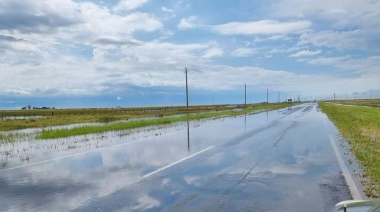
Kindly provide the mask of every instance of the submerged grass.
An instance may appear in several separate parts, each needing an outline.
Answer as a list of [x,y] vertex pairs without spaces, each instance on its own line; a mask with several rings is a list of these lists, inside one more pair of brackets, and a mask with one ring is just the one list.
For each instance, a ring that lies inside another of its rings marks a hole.
[[28,134],[27,133],[19,132],[11,132],[13,133],[5,132],[0,132],[0,146],[1,148],[1,144],[13,143],[22,139],[28,138]]
[[16,136],[14,134],[10,134],[0,133],[0,144],[8,143],[12,143],[16,141]]
[[280,104],[263,104],[254,106],[246,109],[240,110],[234,110],[214,112],[195,114],[181,116],[171,117],[166,117],[154,119],[146,120],[141,120],[126,122],[120,122],[97,126],[83,126],[77,127],[70,129],[63,129],[43,130],[41,134],[37,138],[44,139],[61,138],[73,136],[78,135],[83,135],[95,133],[101,133],[109,131],[115,131],[149,126],[167,124],[179,122],[204,119],[209,118],[213,118],[225,116],[234,116],[253,112],[263,110],[270,110],[282,108],[294,105],[296,104],[278,103]]
[[[64,115],[62,116],[47,117],[32,119],[11,119],[0,121],[0,131],[4,131],[17,130],[31,128],[38,128],[51,126],[55,126],[71,124],[98,122],[102,122],[105,116],[93,115],[80,115],[72,116]],[[119,116],[118,118],[122,119],[123,118],[125,119],[129,117],[123,116],[124,117]],[[113,121],[118,119],[112,117]]]
[[342,135],[350,145],[352,151],[358,160],[360,165],[364,172],[363,176],[362,184],[366,186],[365,193],[368,197],[380,197],[380,110],[376,108],[358,107],[354,106],[350,107],[328,103],[320,103],[320,107],[335,124],[338,128]]

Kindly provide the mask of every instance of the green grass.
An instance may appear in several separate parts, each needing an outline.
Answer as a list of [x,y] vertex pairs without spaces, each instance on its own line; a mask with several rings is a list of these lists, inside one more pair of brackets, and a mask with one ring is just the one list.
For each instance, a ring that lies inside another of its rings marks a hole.
[[142,120],[126,122],[120,122],[97,126],[83,126],[77,127],[70,129],[65,129],[43,130],[41,134],[37,138],[44,139],[61,138],[73,136],[78,135],[83,135],[97,133],[101,133],[109,131],[116,131],[136,128],[157,125],[167,124],[186,121],[196,120],[226,116],[235,116],[262,110],[270,110],[277,109],[290,106],[296,104],[279,103],[281,104],[266,104],[258,105],[245,109],[236,111],[236,110],[223,111],[206,113],[185,115],[184,116],[168,117],[146,120]]
[[334,103],[348,105],[364,106],[369,107],[373,107],[380,108],[380,99],[359,99],[355,100],[341,100],[333,101]]
[[380,197],[380,110],[376,108],[360,107],[353,106],[351,107],[333,104],[331,103],[319,103],[320,107],[335,124],[338,128],[340,132],[350,145],[352,151],[359,162],[360,166],[364,170],[362,184],[366,186],[365,193],[368,197]]

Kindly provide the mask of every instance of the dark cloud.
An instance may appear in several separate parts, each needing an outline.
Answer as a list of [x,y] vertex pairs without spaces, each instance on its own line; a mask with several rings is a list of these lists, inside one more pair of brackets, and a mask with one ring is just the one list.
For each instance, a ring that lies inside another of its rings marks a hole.
[[0,35],[0,41],[16,42],[25,41],[24,39],[17,38],[12,36],[6,35]]
[[75,25],[81,22],[81,18],[80,14],[74,11],[69,14],[62,13],[58,10],[51,10],[46,6],[39,4],[39,1],[30,2],[26,1],[19,1],[17,0],[13,1],[7,0],[0,3],[0,29],[5,30],[17,30],[23,33],[28,34],[26,33],[43,32],[48,33],[53,30],[57,28],[70,26]]
[[28,14],[0,14],[0,29],[13,30],[20,30],[24,33],[35,32],[39,32],[46,31],[46,28],[52,29],[62,27],[74,25],[79,21],[70,19],[53,14],[47,14],[40,16]]
[[95,40],[94,43],[101,45],[125,45],[138,46],[142,45],[141,42],[132,40],[122,40],[114,38],[99,38]]
[[26,64],[32,66],[39,66],[43,63],[33,60],[29,60],[21,59],[16,61],[15,61],[11,63],[11,64],[15,66],[18,65],[24,65]]
[[49,94],[49,95],[53,94],[57,94],[59,91],[59,90],[55,88],[51,88],[49,89],[48,89],[42,92],[44,94]]
[[59,90],[55,88],[45,89],[47,90],[42,90],[38,88],[36,89],[35,89],[33,93],[36,94],[41,94],[45,95],[46,94],[50,95],[52,94],[56,94],[60,91]]

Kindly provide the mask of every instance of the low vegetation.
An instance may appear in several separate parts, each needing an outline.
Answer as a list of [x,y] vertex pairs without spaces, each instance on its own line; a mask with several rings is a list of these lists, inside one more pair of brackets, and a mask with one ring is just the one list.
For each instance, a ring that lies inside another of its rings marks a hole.
[[[350,145],[352,151],[358,160],[360,165],[364,172],[362,178],[363,176],[362,184],[366,186],[365,193],[368,197],[380,197],[380,110],[377,108],[363,107],[351,106],[353,107],[339,105],[331,103],[319,103],[320,107],[335,124],[338,128],[342,135]],[[355,103],[350,105],[357,104]]]
[[360,106],[373,107],[380,108],[380,99],[360,99],[356,100],[340,100],[334,101],[334,103],[346,105],[353,105]]
[[105,123],[114,121],[148,117],[160,117],[193,113],[199,113],[220,111],[224,110],[231,109],[231,106],[225,105],[214,105],[210,106],[195,106],[189,107],[189,110],[182,106],[172,107],[157,107],[123,108],[94,108],[72,109],[62,109],[28,110],[6,110],[0,111],[0,131],[6,131],[30,128],[36,128],[83,123],[96,123],[101,122]]
[[194,120],[198,120],[202,119],[229,116],[233,116],[265,110],[270,110],[282,108],[290,106],[295,104],[282,103],[278,104],[260,104],[250,107],[246,109],[221,111],[217,112],[201,113],[178,116],[165,117],[153,119],[131,121],[127,122],[119,122],[111,123],[106,125],[88,126],[81,126],[69,129],[62,129],[44,130],[38,138],[43,139],[58,138],[96,133],[100,133],[108,131],[113,131],[129,129],[149,126],[156,125],[168,124],[178,122]]
[[[67,109],[28,110],[16,110],[0,111],[0,131],[4,131],[17,130],[31,128],[41,128],[51,126],[55,126],[84,123],[106,123],[121,120],[125,120],[148,117],[164,117],[178,115],[204,113],[224,111],[242,108],[241,105],[212,105],[208,106],[190,106],[188,111],[184,106],[170,107],[151,107],[129,108],[101,108]],[[283,107],[288,106],[285,102],[278,104],[262,104],[248,105],[248,107],[261,108]]]

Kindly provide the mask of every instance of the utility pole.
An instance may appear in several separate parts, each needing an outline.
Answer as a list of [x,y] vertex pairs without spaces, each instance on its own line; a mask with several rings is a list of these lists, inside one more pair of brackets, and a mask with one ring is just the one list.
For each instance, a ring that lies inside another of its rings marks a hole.
[[267,103],[269,103],[268,98],[268,88],[267,91]]
[[334,92],[334,102],[336,99],[336,97]]
[[370,91],[370,99],[372,99],[372,88]]
[[278,92],[278,104],[280,101],[280,92]]
[[244,106],[246,109],[246,83],[245,86],[245,101]]
[[188,71],[186,67],[185,68],[186,82],[186,107],[188,111],[189,104],[188,101],[189,103],[188,98],[188,79],[187,75]]

